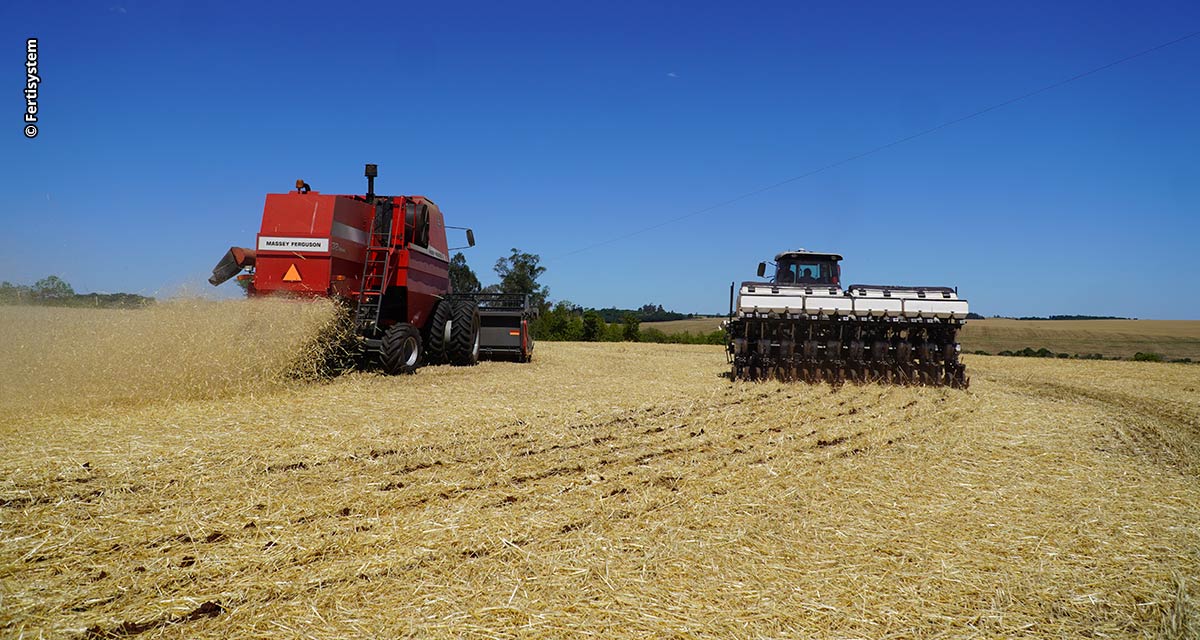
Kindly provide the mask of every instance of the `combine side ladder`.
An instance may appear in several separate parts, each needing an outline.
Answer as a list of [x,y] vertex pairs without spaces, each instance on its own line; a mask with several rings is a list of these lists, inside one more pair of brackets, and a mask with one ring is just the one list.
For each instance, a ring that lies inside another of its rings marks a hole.
[[377,207],[372,223],[372,230],[367,247],[356,315],[356,325],[361,335],[374,338],[377,331],[382,302],[382,298],[388,282],[391,253],[393,247],[391,207]]

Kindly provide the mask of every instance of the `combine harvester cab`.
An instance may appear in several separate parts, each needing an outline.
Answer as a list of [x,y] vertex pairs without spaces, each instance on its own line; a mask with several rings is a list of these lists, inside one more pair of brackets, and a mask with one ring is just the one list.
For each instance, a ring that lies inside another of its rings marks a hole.
[[[336,298],[350,309],[360,348],[375,355],[388,373],[412,373],[425,363],[446,362],[457,365],[475,365],[486,345],[481,344],[481,315],[478,302],[470,295],[451,295],[446,228],[444,217],[437,205],[425,196],[379,196],[374,193],[377,165],[367,164],[365,174],[369,182],[366,195],[327,195],[314,191],[301,179],[293,192],[267,195],[255,248],[232,247],[213,270],[210,283],[216,286],[236,276],[246,282],[249,295],[285,295]],[[469,246],[474,246],[473,231],[465,229]]]
[[[968,301],[959,298],[955,288],[937,286],[841,285],[840,255],[799,250],[781,253],[775,257],[776,274],[770,282],[743,282],[735,297],[731,286],[729,319],[725,324],[731,374],[734,379],[776,379],[839,384],[846,381],[967,387],[969,381],[959,357],[958,330],[967,319]],[[758,277],[765,277],[766,263],[759,263]]]

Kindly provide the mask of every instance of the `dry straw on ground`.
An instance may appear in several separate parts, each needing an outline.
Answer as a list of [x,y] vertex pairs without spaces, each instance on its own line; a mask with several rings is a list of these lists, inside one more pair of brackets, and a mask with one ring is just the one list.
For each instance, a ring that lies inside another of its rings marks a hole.
[[364,373],[254,397],[234,396],[74,415],[32,411],[0,421],[0,596],[0,635],[101,636],[139,631],[153,637],[768,637],[893,638],[932,637],[1196,637],[1200,570],[1200,368],[1177,365],[971,357],[972,390],[730,383],[719,348],[660,345],[543,343],[533,364],[488,363],[472,368],[433,367],[400,379]]

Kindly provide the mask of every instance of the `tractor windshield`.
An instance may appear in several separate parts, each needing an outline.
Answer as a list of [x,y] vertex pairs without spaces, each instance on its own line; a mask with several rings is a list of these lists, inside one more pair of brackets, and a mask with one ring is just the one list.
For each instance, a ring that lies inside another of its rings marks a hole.
[[778,262],[775,282],[789,284],[793,283],[800,284],[838,284],[836,265],[832,262],[805,260],[785,260]]

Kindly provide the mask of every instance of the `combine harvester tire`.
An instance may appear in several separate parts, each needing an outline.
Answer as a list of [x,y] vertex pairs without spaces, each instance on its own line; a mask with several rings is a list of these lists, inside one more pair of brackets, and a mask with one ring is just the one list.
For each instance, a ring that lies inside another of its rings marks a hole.
[[396,323],[386,330],[381,341],[380,348],[381,362],[386,372],[391,375],[402,374],[413,374],[423,363],[424,352],[422,338],[418,329],[407,323]]
[[444,364],[448,361],[447,356],[447,349],[450,338],[451,326],[451,315],[453,303],[451,300],[443,299],[436,304],[429,327],[429,333],[427,341],[426,364]]
[[451,317],[450,340],[446,349],[446,354],[451,364],[457,366],[471,366],[477,364],[479,360],[480,342],[480,317],[478,306],[474,301],[461,299],[451,300]]

